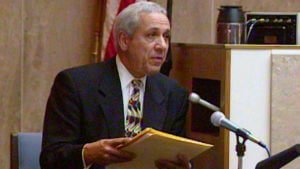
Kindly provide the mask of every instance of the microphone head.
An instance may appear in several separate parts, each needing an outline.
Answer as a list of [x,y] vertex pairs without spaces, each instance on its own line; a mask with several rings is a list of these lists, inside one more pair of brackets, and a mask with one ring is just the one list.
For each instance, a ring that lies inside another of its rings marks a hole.
[[197,94],[192,92],[191,94],[190,92],[189,99],[188,97],[189,101],[191,101],[193,103],[198,103],[200,99],[200,96]]
[[225,115],[221,112],[217,111],[212,114],[210,119],[212,124],[215,126],[219,127],[221,125],[221,121],[224,119],[225,119]]

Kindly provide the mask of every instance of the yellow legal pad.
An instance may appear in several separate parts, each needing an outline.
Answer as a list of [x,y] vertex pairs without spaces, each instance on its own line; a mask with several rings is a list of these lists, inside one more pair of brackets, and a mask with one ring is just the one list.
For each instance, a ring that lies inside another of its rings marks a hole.
[[208,144],[189,139],[162,132],[151,128],[147,128],[137,135],[128,143],[121,147],[122,150],[126,150],[134,153],[138,156],[135,159],[129,162],[109,165],[108,169],[156,169],[154,162],[159,159],[163,159],[176,160],[176,154],[183,154],[190,160],[213,146],[213,145]]

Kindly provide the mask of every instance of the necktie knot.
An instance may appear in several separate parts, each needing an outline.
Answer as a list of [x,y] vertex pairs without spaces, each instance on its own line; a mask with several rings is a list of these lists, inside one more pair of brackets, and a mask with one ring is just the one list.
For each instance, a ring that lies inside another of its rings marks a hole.
[[143,85],[142,81],[137,79],[133,79],[135,80],[131,80],[133,81],[131,82],[134,88],[141,88]]

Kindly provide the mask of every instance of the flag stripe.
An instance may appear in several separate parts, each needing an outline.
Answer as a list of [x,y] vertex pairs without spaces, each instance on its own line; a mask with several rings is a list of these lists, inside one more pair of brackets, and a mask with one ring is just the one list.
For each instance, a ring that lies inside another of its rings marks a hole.
[[[113,36],[113,32],[112,27],[113,29],[113,23],[117,14],[118,14],[125,8],[129,5],[136,2],[141,1],[146,1],[144,0],[120,0],[114,1],[116,0],[108,0],[108,7],[107,9],[105,23],[106,21],[105,25],[103,39],[104,37],[103,42],[101,54],[101,61],[105,61],[108,60],[116,55],[117,51],[115,47],[114,37]],[[112,1],[113,1],[115,2],[113,3]]]
[[107,45],[110,35],[110,33],[112,29],[114,20],[117,15],[120,3],[121,3],[121,0],[107,0],[106,16],[104,22],[104,27],[103,34],[102,38],[103,38],[102,42],[101,53],[101,61],[103,61]]
[[[117,51],[114,43],[113,30],[111,30],[109,40],[107,44],[106,50],[104,58],[104,61],[108,60],[116,55]],[[136,0],[121,0],[121,2],[119,6],[118,13],[116,14],[118,14],[125,8],[129,5],[136,2],[134,1]]]

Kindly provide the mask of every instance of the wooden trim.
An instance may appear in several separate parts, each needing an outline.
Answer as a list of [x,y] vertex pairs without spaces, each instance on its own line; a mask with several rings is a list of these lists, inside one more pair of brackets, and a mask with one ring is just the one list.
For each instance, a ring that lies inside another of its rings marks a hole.
[[243,44],[205,44],[187,43],[172,43],[172,45],[180,47],[191,48],[202,48],[219,49],[300,49],[300,45],[261,45]]
[[95,38],[94,49],[92,54],[93,54],[92,62],[98,62],[102,60],[101,53],[101,51],[103,40],[104,22],[106,14],[106,6],[107,0],[98,0],[98,4],[99,10],[98,8],[96,19]]
[[175,47],[183,48],[188,49],[192,48],[203,49],[208,49],[206,48],[213,49],[223,49],[225,48],[224,44],[205,44],[189,43],[172,43],[172,46]]
[[[231,50],[226,50],[225,61],[225,97],[226,103],[224,107],[224,112],[226,117],[230,118],[230,91],[231,69]],[[223,128],[224,132],[224,169],[229,169],[229,148],[230,144],[229,135],[230,134],[228,130],[224,130]]]
[[225,48],[228,49],[300,49],[300,45],[255,45],[247,44],[237,45],[229,44],[225,44]]

